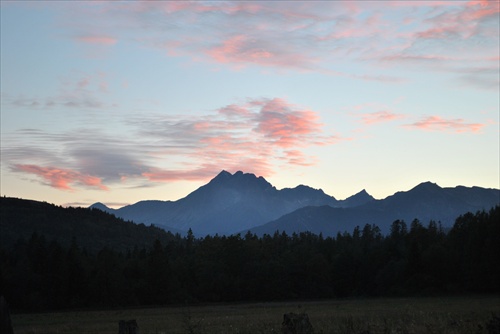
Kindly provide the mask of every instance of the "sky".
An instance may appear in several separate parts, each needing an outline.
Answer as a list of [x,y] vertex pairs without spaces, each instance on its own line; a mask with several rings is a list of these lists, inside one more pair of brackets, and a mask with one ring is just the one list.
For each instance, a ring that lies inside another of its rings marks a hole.
[[256,1],[252,2],[176,1],[59,1],[45,2],[1,1],[1,195],[38,200],[65,206],[87,206],[99,201],[116,208],[142,200],[177,200],[189,194],[224,170],[234,173],[239,170],[263,177],[279,189],[305,184],[342,200],[364,189],[376,198],[384,198],[396,192],[408,190],[422,182],[431,181],[443,187],[468,186],[500,188],[499,1],[452,1]]

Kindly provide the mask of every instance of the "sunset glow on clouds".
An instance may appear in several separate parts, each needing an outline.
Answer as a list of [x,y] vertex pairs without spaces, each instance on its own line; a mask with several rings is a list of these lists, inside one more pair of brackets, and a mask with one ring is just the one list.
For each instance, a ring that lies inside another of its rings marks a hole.
[[318,117],[315,112],[298,108],[281,99],[250,100],[240,105],[233,104],[220,108],[216,114],[195,118],[178,119],[180,117],[150,120],[143,133],[148,136],[156,137],[169,146],[166,150],[163,145],[156,149],[167,155],[185,156],[190,165],[195,164],[195,168],[191,171],[187,165],[182,171],[165,169],[156,169],[142,174],[152,180],[161,181],[170,181],[182,177],[186,179],[206,179],[219,171],[222,165],[229,171],[245,170],[249,165],[259,175],[267,177],[275,173],[274,166],[278,163],[286,165],[310,165],[314,158],[292,148],[306,148],[312,146],[331,145],[341,139],[323,134],[322,125],[314,120]]
[[434,131],[450,131],[458,133],[467,132],[477,132],[481,130],[486,124],[474,123],[469,123],[462,119],[444,119],[438,116],[431,116],[423,119],[414,123],[407,125],[410,127],[414,127],[420,129]]
[[62,190],[74,190],[69,184],[75,184],[90,187],[96,187],[101,190],[108,190],[108,188],[101,184],[101,180],[97,177],[82,174],[78,172],[69,170],[50,167],[43,167],[32,165],[14,165],[13,170],[17,172],[22,172],[39,176],[52,187]]
[[[443,186],[460,184],[499,187],[499,25],[500,5],[499,1],[405,1],[371,2],[336,1],[314,2],[248,1],[18,2],[1,3],[2,195],[29,197],[60,203],[89,203],[102,200],[97,194],[103,194],[109,203],[132,203],[140,199],[177,199],[205,183],[223,169],[233,172],[241,170],[263,176],[278,187],[292,187],[302,183],[320,188],[340,199],[365,188],[377,198],[430,179]],[[440,169],[412,169],[399,158],[410,151],[418,162],[441,157]],[[439,155],[426,143],[439,141]],[[51,189],[50,195],[43,194],[42,189]],[[470,157],[465,165],[462,156]]]
[[399,119],[404,118],[404,115],[397,114],[393,112],[386,110],[381,110],[383,111],[379,111],[362,115],[362,122],[366,124],[375,124],[375,123],[391,121]]
[[97,44],[108,45],[113,45],[117,43],[117,39],[111,37],[105,36],[81,36],[76,38],[77,41],[81,41],[81,42]]
[[[49,144],[67,146],[63,151],[64,157],[56,154],[48,163],[56,164],[66,160],[60,168],[24,164],[16,164],[13,171],[36,175],[43,182],[61,190],[73,190],[69,183],[95,187],[102,190],[108,190],[100,181],[113,182],[144,178],[154,182],[168,182],[178,180],[206,180],[220,171],[221,166],[228,170],[235,171],[245,169],[249,166],[258,174],[266,177],[274,174],[274,164],[309,166],[317,159],[296,149],[302,149],[312,146],[331,145],[343,139],[322,133],[322,124],[317,122],[318,116],[314,111],[299,108],[282,99],[254,99],[238,105],[234,104],[223,107],[211,114],[198,117],[166,116],[152,117],[141,117],[127,120],[132,136],[141,140],[124,139],[114,144],[105,136],[102,143],[94,142],[84,134],[73,134],[69,133],[53,134],[25,131],[19,133],[34,142],[45,141]],[[5,150],[3,155],[14,160],[30,161],[34,158],[32,147],[29,155],[24,156],[19,148],[14,151]],[[160,168],[153,165],[158,159],[174,166],[176,160],[187,161],[179,165],[183,169]],[[135,147],[135,154],[127,150],[122,151],[116,146]],[[69,169],[77,167],[89,174],[82,174]],[[42,156],[45,152],[39,152],[36,156]]]

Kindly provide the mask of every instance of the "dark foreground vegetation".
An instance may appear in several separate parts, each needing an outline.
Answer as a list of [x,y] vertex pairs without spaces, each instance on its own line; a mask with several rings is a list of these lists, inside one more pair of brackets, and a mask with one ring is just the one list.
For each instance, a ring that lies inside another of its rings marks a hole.
[[500,294],[500,206],[486,212],[468,213],[459,217],[450,231],[446,234],[436,222],[423,223],[416,220],[408,224],[402,221],[393,221],[390,234],[384,237],[376,226],[368,225],[332,238],[308,233],[292,234],[278,233],[258,237],[249,233],[245,235],[195,237],[190,232],[185,238],[179,235],[153,242],[150,247],[135,247],[124,250],[104,247],[98,251],[90,251],[75,238],[69,243],[49,239],[41,233],[34,233],[28,238],[21,238],[11,246],[0,248],[0,293],[5,296],[13,311],[45,311],[59,309],[156,305],[179,303],[295,300],[379,296],[454,295],[471,293]]
[[100,210],[93,210],[85,208],[62,207],[43,202],[7,197],[0,197],[0,246],[9,249],[21,238],[27,240],[36,232],[44,236],[46,241],[56,240],[65,250],[72,244],[74,236],[78,238],[78,244],[89,252],[96,253],[105,247],[109,247],[117,251],[124,251],[135,246],[149,248],[157,238],[164,244],[174,237],[171,233],[154,226],[146,226],[121,219]]
[[144,308],[96,310],[37,313],[13,314],[14,334],[118,334],[118,322],[123,319],[135,319],[139,327],[139,334],[259,334],[282,333],[282,322],[286,312],[307,313],[315,334],[442,334],[487,334],[498,333],[500,329],[500,301],[499,296],[477,296],[447,297],[375,298],[325,300],[315,301],[230,304],[222,303],[191,306],[186,305],[151,308]]

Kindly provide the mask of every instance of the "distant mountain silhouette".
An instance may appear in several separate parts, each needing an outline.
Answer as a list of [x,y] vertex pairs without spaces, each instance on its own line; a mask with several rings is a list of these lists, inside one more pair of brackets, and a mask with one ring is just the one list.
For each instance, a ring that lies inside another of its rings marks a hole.
[[116,210],[108,207],[104,204],[100,202],[96,202],[98,203],[95,203],[88,208],[93,209],[98,209],[105,212],[112,214],[114,214]]
[[292,188],[278,190],[262,177],[258,177],[252,174],[239,171],[233,174],[223,170],[207,184],[199,188],[184,198],[174,201],[143,201],[115,210],[98,203],[91,206],[114,214],[119,217],[139,223],[152,224],[168,229],[172,228],[186,232],[190,227],[196,235],[203,236],[207,234],[231,234],[258,226],[280,217],[285,214],[306,206],[313,206],[328,205],[335,206],[338,202],[335,198],[326,194],[321,190],[302,185]]
[[113,214],[124,219],[139,223],[152,224],[174,232],[186,232],[190,227],[196,235],[201,236],[217,234],[226,235],[237,233],[244,233],[249,230],[258,234],[266,233],[271,234],[277,230],[291,232],[309,231],[326,235],[333,235],[340,231],[351,231],[357,225],[376,224],[386,233],[393,220],[402,219],[409,223],[416,218],[426,224],[429,220],[441,221],[444,227],[450,227],[456,217],[468,211],[487,210],[500,202],[500,193],[499,189],[469,188],[461,186],[454,188],[442,188],[432,182],[425,182],[406,192],[399,192],[382,200],[376,200],[364,190],[344,200],[338,200],[326,194],[320,189],[315,189],[304,185],[278,190],[262,177],[239,171],[233,174],[222,170],[216,177],[184,198],[174,201],[143,201],[117,209],[111,209],[99,202],[91,206]]
[[458,216],[467,212],[474,212],[482,210],[488,210],[496,205],[500,204],[500,189],[487,189],[476,187],[469,188],[461,186],[453,188],[442,188],[432,182],[424,182],[406,192],[399,192],[382,200],[367,201],[364,205],[347,208],[336,208],[327,206],[302,208],[264,225],[249,230],[259,235],[273,233],[277,230],[289,233],[308,231],[318,234],[329,235],[335,235],[339,232],[351,232],[357,225],[361,228],[367,224],[376,224],[383,233],[388,233],[391,223],[398,219],[403,220],[409,225],[414,219],[418,219],[422,224],[426,225],[432,220],[442,223],[443,228],[450,228]]
[[364,188],[363,190],[356,194],[344,200],[338,202],[337,206],[346,208],[351,207],[356,207],[370,202],[375,200],[371,195],[370,196]]

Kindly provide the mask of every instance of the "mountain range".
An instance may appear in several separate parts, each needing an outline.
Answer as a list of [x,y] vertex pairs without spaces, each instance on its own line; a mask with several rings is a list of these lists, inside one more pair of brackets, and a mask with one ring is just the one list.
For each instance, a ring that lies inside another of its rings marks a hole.
[[315,189],[304,185],[278,190],[262,177],[239,171],[233,174],[223,170],[208,183],[194,191],[184,198],[174,201],[146,200],[117,209],[112,209],[101,203],[95,203],[90,208],[96,208],[137,223],[152,224],[174,233],[184,233],[191,229],[195,235],[201,236],[218,234],[223,235],[251,232],[259,235],[272,234],[277,230],[289,233],[308,231],[328,236],[346,231],[351,232],[357,226],[362,227],[366,224],[375,224],[386,234],[392,222],[397,219],[404,220],[409,223],[416,218],[425,224],[432,220],[441,222],[444,228],[451,227],[456,217],[463,213],[489,209],[500,204],[500,190],[475,187],[442,188],[432,182],[424,182],[408,191],[398,192],[384,199],[376,200],[364,190],[344,200],[338,200],[319,189]]

